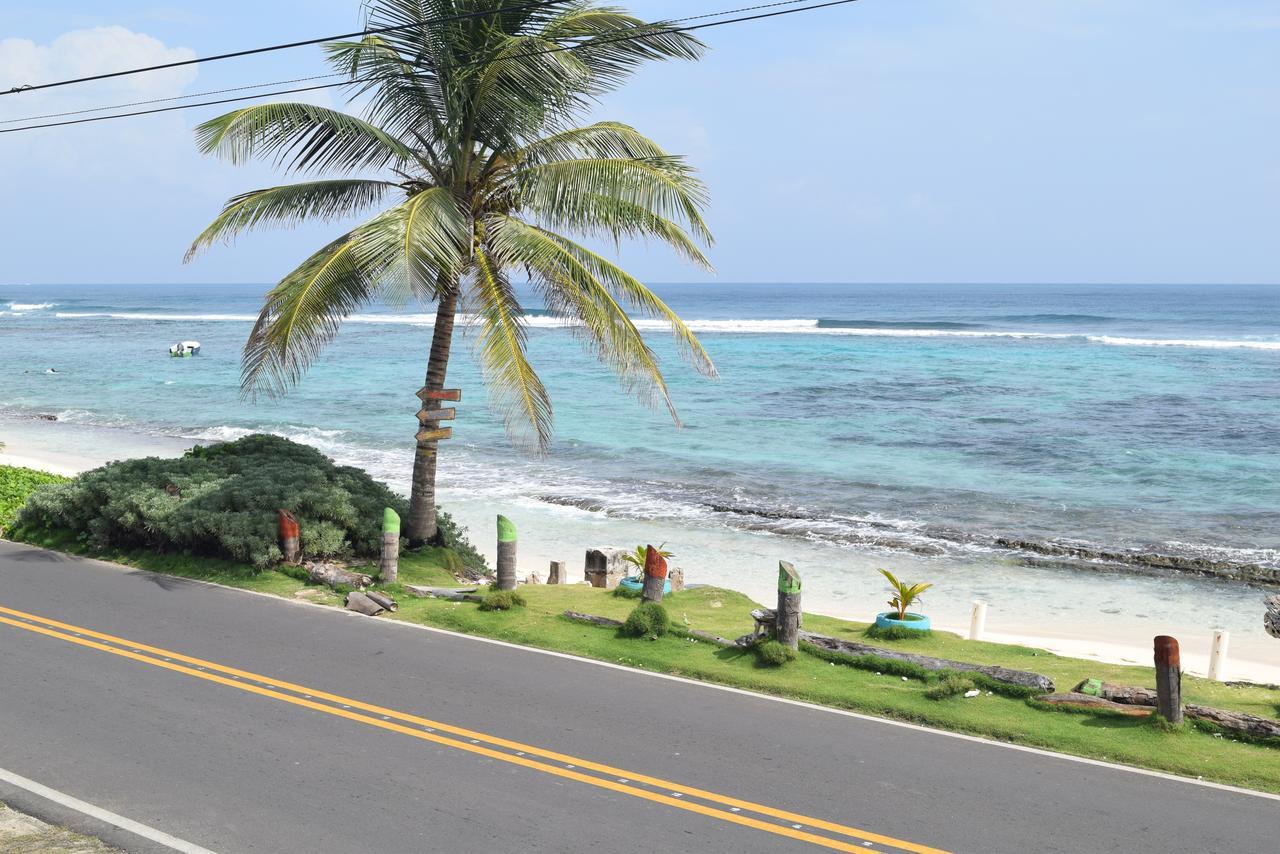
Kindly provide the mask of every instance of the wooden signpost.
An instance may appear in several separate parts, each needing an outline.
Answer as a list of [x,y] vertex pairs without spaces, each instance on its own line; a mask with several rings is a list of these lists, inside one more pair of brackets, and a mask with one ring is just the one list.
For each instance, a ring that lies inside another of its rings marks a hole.
[[801,579],[794,566],[787,561],[779,561],[778,601],[775,619],[775,634],[778,642],[792,649],[798,649],[798,644],[801,621]]
[[1157,707],[1159,714],[1172,724],[1181,724],[1183,720],[1183,709],[1181,699],[1181,674],[1179,645],[1175,638],[1168,636],[1157,636],[1154,641],[1154,653],[1156,673]]
[[667,581],[667,562],[658,549],[649,544],[646,549],[642,595],[642,601],[659,603],[662,599]]
[[416,435],[416,440],[421,443],[445,440],[452,438],[452,428],[439,426],[441,421],[456,419],[457,410],[453,407],[446,408],[440,407],[439,403],[445,401],[454,402],[461,401],[461,389],[436,389],[422,388],[416,394],[424,404],[417,414],[421,429]]
[[517,534],[515,524],[505,516],[497,515],[497,531],[496,590],[515,590],[517,585],[516,570],[516,556]]

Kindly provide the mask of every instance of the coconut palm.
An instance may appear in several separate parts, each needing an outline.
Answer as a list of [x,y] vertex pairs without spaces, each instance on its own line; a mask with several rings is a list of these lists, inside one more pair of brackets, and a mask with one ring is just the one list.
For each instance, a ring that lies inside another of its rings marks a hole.
[[[475,351],[491,396],[513,439],[546,451],[552,428],[552,402],[526,354],[527,328],[513,279],[526,276],[547,310],[565,319],[589,351],[615,371],[623,386],[651,405],[665,405],[678,424],[658,360],[627,311],[658,318],[668,324],[683,356],[704,375],[714,376],[714,366],[695,336],[660,298],[614,263],[578,240],[655,239],[697,266],[711,269],[702,249],[712,241],[703,217],[708,193],[691,168],[633,128],[618,122],[581,123],[585,112],[647,60],[696,59],[704,46],[690,36],[586,0],[534,3],[513,0],[372,0],[366,4],[368,29],[397,28],[326,46],[329,60],[349,80],[351,99],[363,105],[363,117],[307,103],[272,103],[241,108],[197,127],[199,148],[237,163],[258,157],[310,180],[234,196],[188,251],[188,258],[249,228],[341,219],[378,211],[310,256],[269,291],[243,351],[243,392],[280,395],[298,380],[350,314],[370,301],[432,303],[436,314],[427,362],[425,389],[444,388],[455,322],[469,321],[475,328]],[[416,542],[436,540],[436,440],[418,439],[406,536]]]

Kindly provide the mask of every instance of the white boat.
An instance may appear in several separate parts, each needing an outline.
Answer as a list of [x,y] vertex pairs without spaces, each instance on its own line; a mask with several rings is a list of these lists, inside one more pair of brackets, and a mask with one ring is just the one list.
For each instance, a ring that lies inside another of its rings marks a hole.
[[180,357],[184,358],[199,354],[202,345],[197,341],[183,341],[172,346],[169,350],[171,357]]

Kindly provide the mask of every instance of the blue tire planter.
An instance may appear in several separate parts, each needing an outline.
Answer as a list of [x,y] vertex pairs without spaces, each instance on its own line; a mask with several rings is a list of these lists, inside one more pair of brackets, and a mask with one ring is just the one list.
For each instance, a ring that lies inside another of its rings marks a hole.
[[897,619],[893,612],[884,612],[877,615],[875,623],[876,627],[881,629],[900,628],[917,631],[927,631],[931,629],[931,622],[927,616],[917,614],[908,611],[909,616],[916,619],[901,620]]
[[[619,583],[619,588],[639,593],[643,591],[643,579],[634,577],[625,577]],[[663,592],[664,596],[671,593],[671,585],[669,580],[665,580]]]

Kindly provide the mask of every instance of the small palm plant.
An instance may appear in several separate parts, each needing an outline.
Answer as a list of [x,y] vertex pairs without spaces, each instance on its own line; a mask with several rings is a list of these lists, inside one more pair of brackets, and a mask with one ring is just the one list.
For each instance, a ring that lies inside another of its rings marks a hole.
[[[632,551],[622,555],[622,559],[636,567],[637,571],[633,577],[643,577],[645,564],[647,559],[647,545],[641,543]],[[665,542],[656,547],[657,553],[663,558],[669,558],[674,556],[673,552],[664,550]]]
[[908,619],[908,610],[913,603],[920,599],[922,593],[934,585],[931,583],[925,582],[909,585],[905,582],[899,580],[888,570],[880,569],[881,574],[888,580],[895,596],[887,603],[897,611],[897,620],[904,621]]

